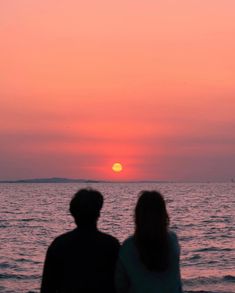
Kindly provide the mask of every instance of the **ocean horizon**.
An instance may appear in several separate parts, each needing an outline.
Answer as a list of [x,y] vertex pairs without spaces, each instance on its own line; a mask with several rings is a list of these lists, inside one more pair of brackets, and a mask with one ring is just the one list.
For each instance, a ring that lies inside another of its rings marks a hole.
[[148,179],[128,180],[110,180],[92,179],[88,178],[86,179],[78,178],[60,177],[52,176],[54,177],[49,177],[43,178],[39,177],[33,178],[9,179],[0,179],[0,184],[3,183],[231,183],[235,183],[235,179],[232,178],[232,177],[226,180],[178,180],[174,179],[164,180],[154,179],[146,180]]

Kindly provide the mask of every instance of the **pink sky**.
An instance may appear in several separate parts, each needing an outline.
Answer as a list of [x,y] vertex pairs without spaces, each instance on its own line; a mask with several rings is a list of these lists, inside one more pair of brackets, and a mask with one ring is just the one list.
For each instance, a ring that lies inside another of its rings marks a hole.
[[[21,0],[0,1],[0,118],[0,179],[12,179],[59,176],[64,177],[112,180],[137,180],[142,179],[155,180],[231,180],[235,175],[235,0],[177,0],[115,1],[101,0],[97,1]],[[123,163],[123,172],[115,175],[110,168],[115,161]]]

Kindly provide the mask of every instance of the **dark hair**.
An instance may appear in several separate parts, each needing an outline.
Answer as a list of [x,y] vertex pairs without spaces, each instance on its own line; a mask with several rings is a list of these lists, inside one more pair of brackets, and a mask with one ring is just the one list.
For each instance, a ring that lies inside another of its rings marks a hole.
[[169,217],[166,208],[165,202],[163,196],[159,192],[155,191],[142,191],[138,200],[135,210],[135,229],[134,238],[141,260],[148,270],[160,272],[164,271],[168,268],[169,264],[169,254],[168,233]]
[[80,223],[85,224],[96,222],[99,217],[101,208],[102,208],[103,204],[103,198],[102,194],[98,191],[91,189],[82,189],[75,193],[75,194],[70,203],[70,211],[75,220],[76,224]]

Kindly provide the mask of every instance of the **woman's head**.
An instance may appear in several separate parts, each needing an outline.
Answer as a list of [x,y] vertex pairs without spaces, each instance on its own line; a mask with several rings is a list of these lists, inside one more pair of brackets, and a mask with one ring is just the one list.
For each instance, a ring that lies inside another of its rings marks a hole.
[[169,217],[166,209],[166,205],[163,196],[159,192],[155,191],[142,191],[136,205],[135,212],[135,232],[134,236],[137,248],[139,252],[141,260],[149,270],[157,271],[161,271],[165,270],[168,266],[168,256],[169,252],[168,245],[168,238],[167,234],[169,222]]
[[156,227],[163,228],[168,226],[169,222],[169,217],[166,209],[166,205],[163,197],[159,192],[155,191],[142,191],[138,200],[137,203],[135,210],[135,219],[136,229],[141,229],[145,226],[148,226],[149,230],[152,226]]

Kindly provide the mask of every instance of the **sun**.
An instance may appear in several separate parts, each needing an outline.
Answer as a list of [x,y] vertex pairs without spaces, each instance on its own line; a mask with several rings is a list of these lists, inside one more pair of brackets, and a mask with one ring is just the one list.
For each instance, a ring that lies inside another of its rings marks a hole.
[[123,169],[123,167],[121,163],[116,162],[116,164],[115,162],[112,166],[112,170],[115,172],[121,172]]

